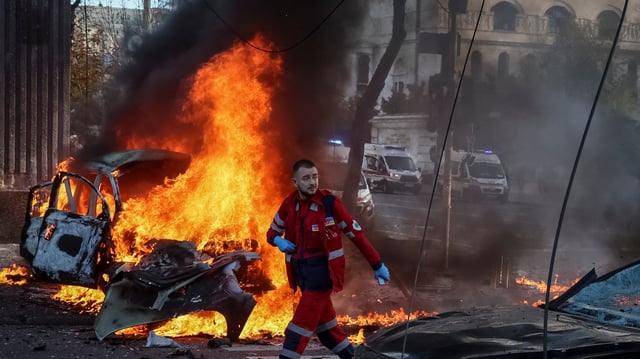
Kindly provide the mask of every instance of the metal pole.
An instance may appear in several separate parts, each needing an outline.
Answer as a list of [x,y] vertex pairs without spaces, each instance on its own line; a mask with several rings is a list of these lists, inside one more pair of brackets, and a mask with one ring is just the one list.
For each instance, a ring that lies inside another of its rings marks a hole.
[[451,185],[451,150],[452,146],[450,145],[453,135],[453,130],[449,136],[449,140],[445,143],[444,160],[445,184],[444,190],[446,194],[446,215],[445,222],[446,220],[445,229],[445,269],[449,269],[449,249],[450,243],[451,221],[452,196]]
[[415,44],[414,67],[414,83],[417,87],[419,83],[419,48],[418,50],[421,24],[421,0],[416,0],[416,8],[415,39]]
[[151,16],[150,12],[151,4],[151,0],[144,0],[143,5],[143,19],[145,30],[145,31],[149,32],[151,28]]
[[[445,227],[445,269],[449,269],[449,251],[451,227],[451,209],[452,205],[451,198],[451,153],[454,133],[451,131],[447,141],[444,144],[445,148],[444,151],[445,155],[444,157],[445,185],[446,200],[445,217],[446,222]],[[444,96],[446,104],[451,106],[453,102],[453,95],[455,58],[456,28],[456,13],[451,10],[449,14],[450,18],[449,37],[450,43],[447,51],[447,55],[442,59],[445,79],[444,83],[446,87]]]

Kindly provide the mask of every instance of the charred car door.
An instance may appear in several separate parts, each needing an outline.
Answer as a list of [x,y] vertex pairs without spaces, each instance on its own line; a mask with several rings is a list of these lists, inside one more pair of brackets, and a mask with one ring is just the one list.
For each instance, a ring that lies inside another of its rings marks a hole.
[[[31,187],[25,223],[22,233],[20,254],[31,263],[31,268],[36,278],[40,280],[91,287],[96,287],[99,274],[97,268],[100,249],[104,243],[110,239],[110,227],[111,223],[109,207],[104,197],[94,185],[85,177],[69,172],[59,172],[53,180]],[[48,205],[43,201],[48,195]],[[90,202],[95,205],[90,209]]]

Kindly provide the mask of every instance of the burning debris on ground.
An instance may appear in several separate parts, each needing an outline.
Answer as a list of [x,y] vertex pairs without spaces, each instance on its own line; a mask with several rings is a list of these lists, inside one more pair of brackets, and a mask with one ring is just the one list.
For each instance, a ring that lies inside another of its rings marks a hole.
[[[636,261],[598,277],[594,269],[565,288],[555,283],[551,291],[555,299],[549,303],[550,316],[547,329],[544,320],[544,301],[535,306],[518,304],[510,305],[498,304],[476,307],[465,307],[384,327],[366,337],[366,344],[358,348],[358,354],[364,358],[392,358],[402,354],[411,357],[448,358],[454,357],[467,358],[494,358],[498,356],[508,358],[521,358],[543,354],[543,332],[548,334],[546,354],[550,357],[575,358],[593,357],[630,358],[640,354],[640,337],[637,332],[638,314],[636,303],[639,294],[637,284],[639,263]],[[538,293],[546,291],[545,283],[518,277],[517,283]]]
[[[248,249],[263,259],[247,270],[241,269],[236,278],[248,283],[245,288],[257,297],[257,303],[248,303],[240,324],[234,322],[226,332],[222,325],[206,330],[213,335],[224,333],[236,341],[242,331],[247,338],[265,332],[281,334],[292,311],[292,306],[272,304],[293,302],[278,252],[255,239],[263,238],[276,208],[275,194],[286,191],[286,174],[274,175],[295,153],[276,144],[284,133],[296,144],[316,137],[324,118],[330,118],[336,84],[343,80],[346,46],[361,15],[361,2],[344,3],[329,20],[330,24],[295,51],[267,53],[254,48],[283,48],[294,40],[292,31],[254,21],[256,13],[265,20],[265,11],[285,20],[295,28],[304,29],[333,9],[323,1],[301,6],[286,1],[281,8],[256,2],[249,5],[264,11],[248,11],[247,7],[228,4],[219,9],[222,16],[235,19],[246,39],[238,41],[199,0],[185,2],[157,32],[148,36],[113,80],[126,96],[114,98],[113,111],[96,146],[88,146],[73,160],[62,164],[57,178],[33,188],[21,249],[37,279],[101,289],[106,293],[96,325],[101,339],[115,331],[132,325],[167,320],[177,312],[158,314],[181,295],[195,296],[188,291],[206,278],[194,264],[195,281],[180,277],[176,283],[153,283],[139,271],[154,250],[151,242],[158,238],[172,238],[191,243],[195,250],[223,259]],[[152,311],[128,323],[109,324],[105,330],[102,317],[123,316],[104,312],[129,310],[113,302],[126,301],[128,306],[135,297],[143,302],[138,309],[150,307]],[[199,333],[205,328],[202,319],[191,314],[171,336]],[[202,304],[216,295],[201,295]],[[193,263],[184,263],[178,267],[189,270]],[[123,270],[122,263],[129,263],[131,270]],[[184,307],[181,315],[196,309]],[[239,293],[222,287],[224,293]],[[315,84],[310,91],[309,81]]]
[[[331,4],[283,2],[281,7],[255,0],[241,5],[216,3],[218,14],[211,13],[203,1],[186,1],[157,33],[149,34],[131,56],[131,62],[114,76],[114,106],[99,140],[62,165],[56,177],[33,187],[20,251],[29,264],[10,266],[0,277],[2,281],[29,298],[23,306],[50,304],[54,311],[73,313],[81,323],[96,326],[90,339],[86,327],[67,331],[82,334],[82,340],[132,348],[140,345],[139,337],[204,338],[211,349],[240,343],[278,344],[295,302],[285,283],[279,254],[261,240],[288,181],[284,165],[308,149],[303,147],[332,125],[325,119],[334,117],[336,94],[345,76],[345,47],[362,15],[359,1],[344,3],[328,25],[293,51],[256,51],[256,48],[284,49],[331,10]],[[504,325],[519,315],[532,318],[547,285],[535,274],[510,273],[509,266],[525,257],[519,250],[549,236],[538,226],[525,235],[502,220],[503,212],[486,211],[482,216],[467,220],[463,225],[481,234],[481,241],[451,262],[456,270],[440,273],[442,258],[433,250],[415,288],[371,288],[373,279],[360,274],[350,283],[354,288],[337,295],[336,304],[345,315],[339,317],[355,343],[363,343],[368,336],[371,349],[396,352],[406,322],[442,326],[441,318],[451,320],[438,334],[451,335],[456,321],[465,321],[477,313],[483,322],[493,312],[476,309],[464,315],[434,313],[442,306],[509,302],[520,305],[515,315],[506,314],[489,329],[470,332],[482,340],[495,328],[533,336],[540,334],[539,325]],[[411,250],[399,251],[388,247],[384,254],[396,257],[403,283],[409,282],[416,264],[406,259]],[[5,322],[50,324],[35,309],[24,316],[7,316]],[[634,290],[614,297],[621,311],[634,313]],[[428,293],[414,313],[405,312],[410,294]],[[572,311],[597,317],[607,310],[594,310],[581,302],[573,304]],[[554,297],[573,285],[565,275],[560,282],[549,283]],[[31,352],[47,352],[52,344],[28,337]],[[410,338],[410,349],[423,350],[418,344],[431,329]],[[216,14],[232,21],[238,28],[230,29],[215,18]],[[174,356],[194,356],[194,350],[173,351]],[[351,273],[365,272],[366,266],[355,266]],[[256,21],[256,14],[269,19],[268,23]],[[544,220],[555,216],[555,211],[546,211]],[[579,247],[584,245],[581,235],[574,238]],[[535,151],[534,162],[546,158]],[[615,206],[613,217],[623,212]],[[390,343],[378,343],[391,337]]]
[[253,296],[244,292],[234,274],[234,270],[240,267],[240,261],[247,263],[260,258],[256,253],[245,251],[236,251],[212,259],[210,263],[206,261],[196,261],[196,248],[191,242],[158,241],[150,254],[143,256],[136,265],[119,268],[109,282],[104,302],[94,325],[97,337],[101,340],[108,335],[121,329],[149,323],[163,322],[190,313],[205,311],[216,311],[225,317],[227,337],[236,342],[248,318],[256,303]]

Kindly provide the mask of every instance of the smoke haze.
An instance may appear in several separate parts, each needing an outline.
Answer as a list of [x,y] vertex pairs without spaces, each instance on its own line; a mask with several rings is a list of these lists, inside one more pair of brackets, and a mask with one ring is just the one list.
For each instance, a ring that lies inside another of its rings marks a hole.
[[177,120],[189,77],[212,56],[229,48],[237,41],[250,41],[259,33],[272,43],[271,49],[290,49],[282,52],[284,73],[273,102],[271,124],[284,135],[277,141],[283,145],[275,150],[289,162],[304,154],[310,143],[329,134],[328,121],[334,119],[337,105],[343,97],[343,84],[350,80],[351,68],[347,55],[357,37],[360,20],[366,12],[362,1],[347,1],[339,5],[327,22],[319,26],[339,2],[282,0],[265,2],[257,0],[237,2],[192,0],[183,2],[157,30],[145,36],[141,44],[129,54],[130,62],[115,74],[110,102],[111,109],[99,143],[91,148],[92,154],[122,149],[126,137],[162,138],[170,133],[173,139],[184,138],[192,153],[198,150],[200,143],[193,135],[202,132]]

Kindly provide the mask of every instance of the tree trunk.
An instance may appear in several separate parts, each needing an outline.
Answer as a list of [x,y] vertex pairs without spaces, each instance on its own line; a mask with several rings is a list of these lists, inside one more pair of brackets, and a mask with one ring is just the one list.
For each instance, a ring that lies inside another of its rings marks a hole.
[[365,139],[369,137],[368,130],[368,123],[374,112],[374,108],[378,98],[384,86],[386,79],[403,43],[406,36],[405,23],[405,4],[406,0],[393,0],[393,22],[391,39],[362,97],[358,100],[353,127],[351,135],[351,147],[349,157],[349,167],[345,184],[343,198],[345,204],[351,211],[355,210],[355,206],[364,148]]

